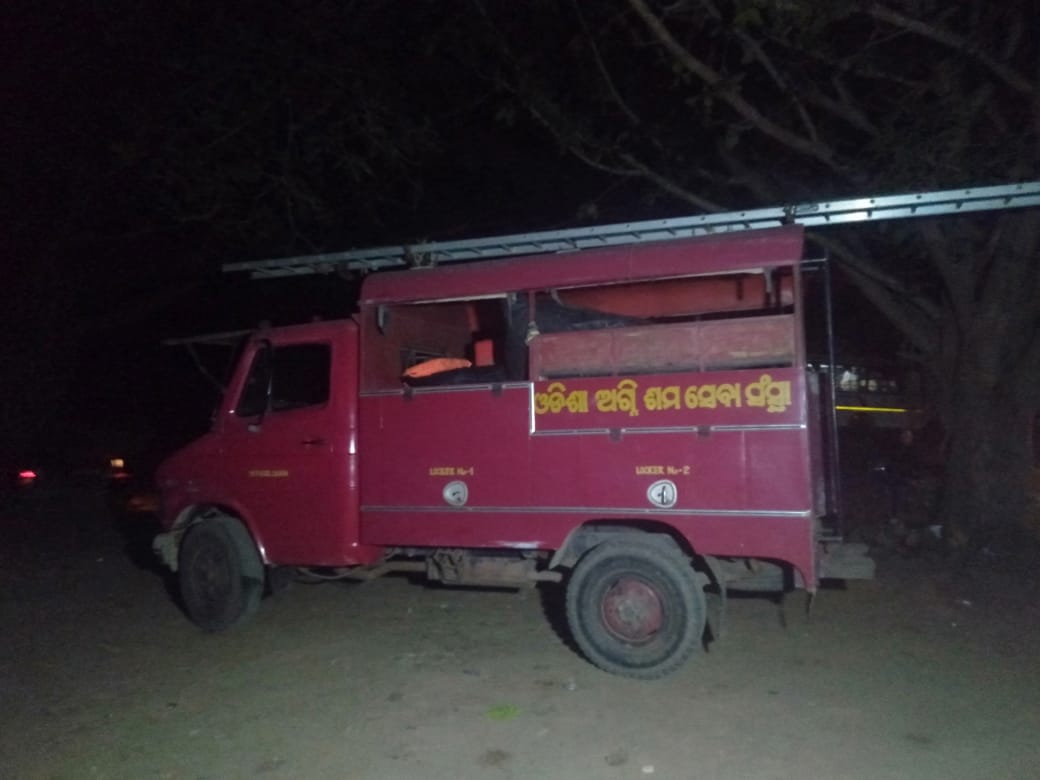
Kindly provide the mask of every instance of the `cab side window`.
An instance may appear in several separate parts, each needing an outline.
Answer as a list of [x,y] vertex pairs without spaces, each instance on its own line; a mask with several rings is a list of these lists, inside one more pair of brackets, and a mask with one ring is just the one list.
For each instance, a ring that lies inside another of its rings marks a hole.
[[269,412],[278,412],[325,404],[329,400],[330,385],[331,347],[327,344],[300,344],[261,349],[255,354],[248,376],[236,409],[236,414],[241,417],[252,417]]

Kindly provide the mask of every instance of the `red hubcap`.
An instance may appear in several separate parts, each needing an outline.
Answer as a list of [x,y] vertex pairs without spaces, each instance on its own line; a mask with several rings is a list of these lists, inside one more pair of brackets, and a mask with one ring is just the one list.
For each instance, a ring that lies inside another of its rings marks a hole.
[[605,594],[601,606],[602,619],[609,631],[617,637],[627,642],[637,643],[649,640],[660,630],[663,620],[663,613],[661,601],[655,589],[646,583],[636,579],[624,578],[613,584]]

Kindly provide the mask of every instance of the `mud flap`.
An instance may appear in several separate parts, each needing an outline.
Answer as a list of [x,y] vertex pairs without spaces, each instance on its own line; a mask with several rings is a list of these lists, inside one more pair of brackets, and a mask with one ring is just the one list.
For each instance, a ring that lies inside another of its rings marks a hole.
[[835,543],[822,545],[818,568],[818,579],[873,579],[875,575],[876,563],[868,554],[868,545],[861,543]]
[[717,589],[717,593],[706,593],[708,607],[706,617],[712,640],[721,640],[724,636],[727,601],[727,586],[717,560],[712,556],[702,556],[711,577],[699,571],[699,578],[701,586],[714,585]]

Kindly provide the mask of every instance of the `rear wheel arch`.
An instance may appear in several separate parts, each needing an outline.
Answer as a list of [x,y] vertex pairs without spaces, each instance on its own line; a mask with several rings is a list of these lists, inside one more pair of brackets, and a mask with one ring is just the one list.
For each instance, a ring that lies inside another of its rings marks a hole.
[[593,521],[573,528],[558,549],[552,555],[547,568],[573,568],[580,558],[593,548],[606,542],[620,541],[623,536],[630,536],[632,539],[662,546],[663,549],[674,550],[695,560],[699,557],[686,538],[673,527],[665,523],[634,521],[621,521],[601,522]]

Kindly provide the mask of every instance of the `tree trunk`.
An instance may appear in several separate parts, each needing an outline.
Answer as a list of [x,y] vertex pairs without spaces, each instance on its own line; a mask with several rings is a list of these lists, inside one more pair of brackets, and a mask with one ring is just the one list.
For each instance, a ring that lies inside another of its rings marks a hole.
[[937,521],[945,525],[949,544],[965,563],[979,550],[993,542],[1005,546],[1023,534],[1030,519],[1032,470],[1034,462],[1033,437],[1040,394],[1037,389],[1040,372],[1040,221],[1033,212],[1002,217],[985,242],[948,230],[945,253],[947,270],[971,268],[972,273],[947,273],[952,304],[946,308],[943,340],[948,348],[935,356],[947,392],[939,400],[947,441],[944,483],[940,496]]
[[969,369],[957,377],[950,418],[947,427],[947,460],[936,520],[945,526],[946,539],[954,553],[967,564],[981,548],[995,543],[1002,546],[1013,542],[1023,531],[1030,503],[1029,494],[1032,459],[1032,429],[1036,412],[1007,391],[1013,381],[988,388]]

